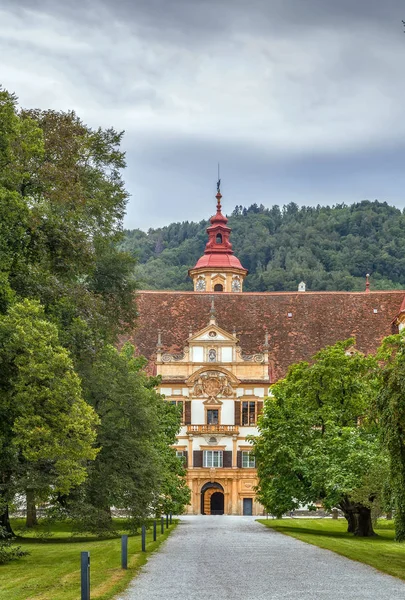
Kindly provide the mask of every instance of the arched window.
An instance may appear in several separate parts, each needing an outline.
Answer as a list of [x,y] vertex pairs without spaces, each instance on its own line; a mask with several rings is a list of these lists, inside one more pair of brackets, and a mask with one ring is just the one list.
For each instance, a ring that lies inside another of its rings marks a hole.
[[218,244],[222,244],[223,239],[222,238],[222,234],[218,233],[216,236],[216,243]]
[[214,291],[217,292],[223,292],[223,285],[221,284],[215,284],[214,287]]

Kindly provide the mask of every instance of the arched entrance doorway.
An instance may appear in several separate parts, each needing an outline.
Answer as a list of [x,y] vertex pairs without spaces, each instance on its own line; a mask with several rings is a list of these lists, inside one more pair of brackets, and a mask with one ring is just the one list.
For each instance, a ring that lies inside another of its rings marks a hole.
[[224,490],[220,483],[214,482],[209,482],[202,486],[201,491],[201,514],[206,515],[224,515]]

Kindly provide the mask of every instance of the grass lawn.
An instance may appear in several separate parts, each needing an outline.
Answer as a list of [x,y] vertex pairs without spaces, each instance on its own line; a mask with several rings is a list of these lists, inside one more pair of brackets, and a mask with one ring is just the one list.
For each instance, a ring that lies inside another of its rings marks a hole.
[[308,543],[330,550],[346,557],[369,565],[383,572],[405,580],[405,543],[394,542],[394,526],[393,521],[379,520],[375,530],[377,537],[369,538],[361,538],[355,537],[351,534],[346,533],[347,523],[343,518],[337,520],[327,519],[301,519],[272,520],[260,519],[259,522],[270,528]]
[[[42,538],[31,532],[18,540],[17,545],[30,552],[30,555],[4,565],[0,565],[0,600],[78,600],[80,596],[80,551],[89,551],[91,564],[91,600],[109,600],[126,587],[141,565],[145,563],[150,552],[155,550],[177,524],[176,520],[161,536],[159,521],[157,531],[157,542],[153,543],[152,529],[147,530],[147,553],[141,553],[141,535],[130,536],[128,542],[128,570],[121,570],[121,537],[100,539],[93,536],[83,537],[72,537],[69,524],[57,524],[52,527],[52,537]],[[19,523],[15,520],[12,525],[17,529]],[[42,526],[38,526],[39,532]]]

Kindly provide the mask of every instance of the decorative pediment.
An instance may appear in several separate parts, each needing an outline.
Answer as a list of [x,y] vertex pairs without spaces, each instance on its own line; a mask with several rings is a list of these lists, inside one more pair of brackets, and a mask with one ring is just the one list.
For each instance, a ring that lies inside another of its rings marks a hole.
[[213,324],[210,324],[189,338],[189,344],[205,342],[225,342],[233,344],[238,344],[238,339],[234,335],[227,332],[218,326]]
[[223,404],[224,403],[220,400],[214,397],[208,397],[203,403],[204,405],[213,406],[219,406]]

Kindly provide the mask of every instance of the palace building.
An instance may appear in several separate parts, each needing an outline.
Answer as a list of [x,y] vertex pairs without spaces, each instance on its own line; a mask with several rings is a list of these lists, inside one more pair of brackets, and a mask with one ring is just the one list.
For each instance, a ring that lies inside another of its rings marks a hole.
[[152,372],[161,376],[160,391],[167,401],[181,406],[183,418],[175,449],[187,464],[187,481],[191,491],[190,514],[260,515],[264,510],[255,499],[256,471],[249,438],[257,433],[257,421],[270,385],[285,375],[289,365],[311,358],[321,348],[348,338],[354,338],[356,350],[366,353],[375,351],[382,339],[405,326],[405,291],[371,291],[368,276],[364,292],[309,292],[301,282],[297,292],[243,292],[243,282],[248,273],[233,254],[227,218],[221,212],[221,195],[218,190],[216,214],[211,219],[207,230],[208,240],[204,254],[189,272],[194,284],[194,292],[146,291],[137,293],[138,325],[131,338],[140,353],[148,358]]

